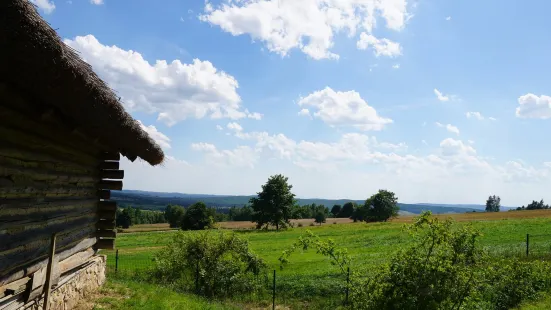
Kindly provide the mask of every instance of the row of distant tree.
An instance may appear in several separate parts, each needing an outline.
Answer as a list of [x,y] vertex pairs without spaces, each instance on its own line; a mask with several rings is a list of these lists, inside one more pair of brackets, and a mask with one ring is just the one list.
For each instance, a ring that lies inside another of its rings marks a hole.
[[[493,195],[494,196],[489,196],[489,197],[486,202],[486,206],[485,210],[488,212],[499,212],[500,210],[501,204],[501,199],[499,196]],[[539,201],[537,201],[533,200],[531,203],[525,206],[517,207],[515,210],[519,211],[524,210],[530,210],[549,209],[550,207],[549,205],[545,204],[543,199]]]
[[144,210],[128,207],[117,210],[117,227],[127,227],[137,224],[161,223],[168,222],[170,227],[188,230],[199,230],[213,227],[214,223],[227,220],[236,221],[246,221],[255,222],[258,229],[262,228],[266,229],[271,226],[277,229],[289,227],[291,219],[314,219],[316,223],[323,224],[328,217],[351,218],[355,221],[364,221],[368,222],[385,221],[397,215],[398,211],[397,198],[394,193],[386,190],[381,190],[366,200],[364,204],[359,205],[353,202],[349,202],[342,205],[334,205],[330,210],[322,204],[298,205],[292,190],[292,185],[288,183],[288,178],[279,174],[270,177],[257,196],[250,199],[249,204],[242,207],[231,207],[227,213],[218,212],[215,208],[209,208],[202,202],[198,202],[186,208],[175,205],[168,205],[164,212]]
[[143,210],[127,206],[129,207],[118,208],[116,212],[116,226],[119,227],[127,228],[133,225],[140,224],[147,224],[166,223],[165,213],[161,211]]

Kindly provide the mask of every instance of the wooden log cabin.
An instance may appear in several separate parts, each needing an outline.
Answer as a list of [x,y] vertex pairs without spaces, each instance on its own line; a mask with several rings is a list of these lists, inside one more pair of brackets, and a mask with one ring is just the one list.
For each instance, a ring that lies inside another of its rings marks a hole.
[[105,277],[105,257],[98,253],[98,249],[113,249],[116,235],[115,226],[116,203],[110,199],[110,191],[122,189],[124,172],[118,168],[121,154],[131,161],[140,158],[152,165],[160,164],[164,158],[162,150],[124,109],[116,95],[70,47],[66,46],[54,30],[42,19],[33,4],[25,0],[2,0],[0,4],[0,309],[38,309],[45,303],[52,309],[70,309],[83,293],[79,289],[101,285]]

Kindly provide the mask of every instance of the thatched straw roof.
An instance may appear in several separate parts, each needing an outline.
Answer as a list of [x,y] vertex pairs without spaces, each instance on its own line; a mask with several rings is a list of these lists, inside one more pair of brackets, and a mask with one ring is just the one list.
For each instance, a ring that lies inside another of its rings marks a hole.
[[0,81],[22,90],[48,105],[56,107],[61,114],[78,125],[78,130],[109,148],[120,153],[133,160],[139,157],[154,165],[161,163],[164,158],[163,151],[125,110],[114,92],[95,74],[90,65],[83,61],[74,50],[64,44],[59,36],[39,14],[33,4],[25,0],[1,0],[0,5]]

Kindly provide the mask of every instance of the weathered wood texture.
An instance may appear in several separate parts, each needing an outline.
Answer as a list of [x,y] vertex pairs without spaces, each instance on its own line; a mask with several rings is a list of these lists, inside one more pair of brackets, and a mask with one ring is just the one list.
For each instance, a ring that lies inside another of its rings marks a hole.
[[[55,267],[54,282],[62,271],[74,267],[89,256],[95,243],[102,240],[104,247],[115,241],[106,238],[115,238],[114,225],[116,204],[110,201],[110,190],[121,190],[124,173],[119,167],[120,154],[102,145],[92,137],[86,137],[73,125],[65,121],[61,113],[52,108],[16,94],[0,82],[0,287],[30,276],[46,267],[51,234],[57,233],[55,256],[61,267]],[[42,281],[36,273],[34,281],[38,283]],[[62,261],[79,253],[69,261]]]

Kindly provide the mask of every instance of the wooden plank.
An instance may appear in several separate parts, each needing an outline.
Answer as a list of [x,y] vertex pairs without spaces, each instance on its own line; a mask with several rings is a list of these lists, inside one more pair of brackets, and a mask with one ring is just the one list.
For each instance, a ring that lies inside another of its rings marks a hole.
[[0,286],[0,298],[2,298],[7,295],[10,295],[5,291],[9,291],[7,290],[12,289],[20,287],[21,285],[25,285],[32,279],[29,277],[25,277],[23,278],[7,284],[5,285]]
[[[41,242],[33,242],[33,244],[28,247],[23,247],[19,248],[14,251],[10,251],[0,254],[0,277],[4,278],[13,273],[26,266],[30,266],[37,262],[47,258],[49,245],[49,241],[39,240]],[[58,236],[58,246],[60,251],[70,248],[72,245],[76,244],[82,240],[87,239],[91,237],[95,237],[95,228],[93,227],[80,229],[69,233],[64,233]]]
[[98,237],[105,238],[116,238],[117,234],[115,230],[98,230],[96,233],[97,238]]
[[115,248],[115,239],[98,239],[95,245],[95,248],[100,249],[107,249],[111,250]]
[[98,216],[100,220],[113,221],[115,220],[116,214],[114,211],[98,211]]
[[41,168],[27,167],[23,167],[4,163],[0,163],[0,176],[10,176],[13,180],[16,178],[24,178],[37,182],[35,181],[45,182],[49,184],[63,185],[67,183],[94,183],[100,180],[100,176],[89,173],[82,173],[60,172]]
[[111,197],[111,192],[108,190],[98,190],[98,196],[100,199],[109,200]]
[[76,198],[81,198],[93,196],[97,193],[97,189],[94,187],[70,187],[50,186],[52,187],[36,185],[34,187],[26,186],[22,186],[16,187],[12,186],[8,187],[5,183],[5,187],[0,187],[0,199],[12,199],[35,198]]
[[117,208],[117,204],[116,201],[109,201],[103,200],[105,201],[99,201],[98,204],[98,210],[103,211],[111,211],[115,212]]
[[0,124],[0,136],[2,141],[6,141],[17,146],[23,146],[30,148],[34,151],[54,156],[66,161],[87,165],[96,165],[100,162],[99,158],[93,156],[65,146],[57,144],[56,142],[46,138],[23,132],[19,130],[5,127]]
[[104,161],[98,164],[100,169],[113,170],[118,170],[119,168],[119,162],[117,161]]
[[[38,258],[26,264],[21,266],[13,272],[7,273],[9,275],[0,276],[0,285],[4,285],[28,276],[31,274],[36,272],[42,268],[45,268],[47,264],[47,257],[41,257],[43,258]],[[96,243],[97,239],[95,236],[76,241],[64,247],[59,247],[60,252],[58,252],[56,256],[61,260],[65,259],[76,253],[91,247]]]
[[121,181],[107,180],[103,180],[98,183],[98,188],[101,189],[118,190],[122,190],[123,186],[123,182]]
[[105,152],[101,154],[100,157],[102,160],[111,161],[119,161],[120,159],[120,153],[116,152]]
[[58,219],[69,218],[93,213],[98,211],[98,200],[68,200],[55,202],[39,203],[32,205],[12,205],[3,203],[4,200],[0,200],[0,230],[11,230],[19,228],[29,224],[43,224],[48,221],[54,221]]
[[3,141],[0,150],[0,162],[17,166],[22,167],[46,169],[50,171],[66,172],[83,173],[91,175],[99,175],[99,171],[97,169],[97,165],[85,165],[54,156],[38,152],[34,149],[28,146],[16,145]]
[[100,174],[102,179],[113,179],[120,180],[124,179],[124,170],[107,170],[103,169]]
[[96,228],[100,230],[106,230],[115,229],[116,225],[115,221],[101,220],[99,220],[96,224]]
[[55,233],[54,233],[51,238],[51,244],[49,254],[49,260],[47,270],[45,286],[45,294],[43,308],[44,310],[48,310],[49,308],[49,298],[51,294],[52,278],[53,271],[54,267],[54,260],[56,245],[56,238],[57,234]]
[[15,252],[19,250],[18,248],[28,248],[32,247],[33,243],[42,244],[53,232],[63,232],[63,236],[75,231],[78,233],[88,227],[93,228],[98,219],[97,213],[91,213],[69,218],[65,218],[49,221],[43,224],[42,223],[24,226],[16,229],[18,230],[9,231],[0,235],[0,255],[10,251]]

